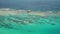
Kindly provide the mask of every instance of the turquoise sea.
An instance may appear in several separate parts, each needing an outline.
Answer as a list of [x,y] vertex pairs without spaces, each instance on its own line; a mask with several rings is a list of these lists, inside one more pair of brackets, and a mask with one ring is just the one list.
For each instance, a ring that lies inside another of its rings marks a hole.
[[15,16],[11,15],[6,15],[2,16],[4,15],[0,15],[0,34],[60,34],[60,16],[58,15],[51,15],[43,17],[41,16],[35,15],[31,15],[23,14],[21,15],[13,15]]

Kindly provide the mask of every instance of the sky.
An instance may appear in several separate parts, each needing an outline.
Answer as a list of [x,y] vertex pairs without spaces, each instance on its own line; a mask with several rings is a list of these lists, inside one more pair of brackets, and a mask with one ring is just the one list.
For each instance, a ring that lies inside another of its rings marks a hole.
[[0,8],[14,8],[21,9],[25,9],[38,10],[60,10],[60,0],[0,0]]

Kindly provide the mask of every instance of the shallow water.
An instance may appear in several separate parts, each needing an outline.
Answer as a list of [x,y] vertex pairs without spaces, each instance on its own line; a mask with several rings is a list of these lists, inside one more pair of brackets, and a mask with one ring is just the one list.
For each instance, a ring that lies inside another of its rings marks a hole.
[[51,16],[43,17],[35,15],[27,15],[23,14],[25,15],[14,15],[16,16],[10,15],[0,16],[0,34],[60,34],[60,16],[54,17],[56,16]]

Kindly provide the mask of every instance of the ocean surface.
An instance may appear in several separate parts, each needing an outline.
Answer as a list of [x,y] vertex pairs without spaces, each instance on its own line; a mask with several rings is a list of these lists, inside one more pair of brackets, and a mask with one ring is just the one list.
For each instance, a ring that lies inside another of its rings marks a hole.
[[46,11],[50,10],[51,12],[51,10],[60,11],[60,0],[0,0],[0,8],[8,8],[19,9],[32,10],[39,10]]
[[[18,15],[0,15],[0,34],[60,34],[60,15],[50,15],[43,17],[44,16],[33,15],[25,14],[22,14]],[[50,11],[54,12],[52,11],[56,12],[60,11],[60,0],[0,0],[0,8],[9,8],[13,10],[14,9],[16,9],[21,10],[19,9],[24,10],[34,10],[37,11],[35,10],[40,11],[38,10],[43,11]]]
[[14,15],[16,16],[10,15],[3,15],[5,16],[1,15],[0,18],[0,34],[60,34],[60,16],[58,15],[49,15],[45,17],[34,15],[22,14],[20,15]]

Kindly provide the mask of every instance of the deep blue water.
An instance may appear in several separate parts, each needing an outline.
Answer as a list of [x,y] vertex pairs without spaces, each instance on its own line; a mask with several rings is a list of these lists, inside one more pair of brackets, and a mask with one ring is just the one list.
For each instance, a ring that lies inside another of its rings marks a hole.
[[7,8],[20,9],[25,9],[38,10],[45,10],[43,11],[48,10],[53,10],[60,11],[60,0],[0,0],[0,8]]

